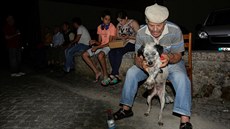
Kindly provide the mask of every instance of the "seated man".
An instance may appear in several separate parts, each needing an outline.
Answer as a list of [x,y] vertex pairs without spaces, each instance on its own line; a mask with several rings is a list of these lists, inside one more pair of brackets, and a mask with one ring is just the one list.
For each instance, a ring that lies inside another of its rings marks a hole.
[[[157,4],[147,7],[145,10],[146,21],[147,25],[141,28],[138,32],[136,37],[135,52],[140,48],[142,44],[149,42],[154,42],[155,44],[159,44],[164,47],[164,52],[162,55],[163,57],[161,61],[162,63],[161,67],[164,67],[168,65],[169,73],[168,79],[172,82],[174,88],[176,93],[174,106],[173,111],[176,114],[180,115],[181,120],[180,129],[192,129],[192,126],[190,122],[191,110],[191,87],[190,81],[187,75],[184,63],[182,59],[182,52],[184,51],[184,47],[183,36],[181,31],[179,27],[172,23],[167,21],[169,13],[167,8],[163,6]],[[120,102],[121,107],[118,111],[113,114],[115,120],[117,120],[128,117],[133,116],[132,108],[134,101],[135,96],[137,92],[138,82],[145,80],[148,76],[144,70],[147,65],[143,62],[143,58],[136,56],[135,60],[136,64],[130,68],[127,72],[125,81]]]
[[88,49],[89,43],[89,42],[91,39],[90,35],[87,29],[83,26],[80,18],[76,17],[72,19],[74,29],[77,31],[75,35],[75,36],[74,40],[69,43],[67,50],[66,48],[65,53],[66,61],[64,66],[64,70],[66,73],[70,72],[71,68],[72,70],[74,66],[74,57],[77,51],[78,52],[82,52]]

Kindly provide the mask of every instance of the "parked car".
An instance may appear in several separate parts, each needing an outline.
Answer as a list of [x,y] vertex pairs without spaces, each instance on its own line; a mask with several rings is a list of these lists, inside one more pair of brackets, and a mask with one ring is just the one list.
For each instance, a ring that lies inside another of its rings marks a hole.
[[196,39],[195,41],[195,45],[197,49],[209,49],[213,50],[214,49],[216,50],[221,47],[230,47],[230,8],[225,8],[227,9],[223,9],[215,10],[208,15],[205,21],[199,28],[197,31]]

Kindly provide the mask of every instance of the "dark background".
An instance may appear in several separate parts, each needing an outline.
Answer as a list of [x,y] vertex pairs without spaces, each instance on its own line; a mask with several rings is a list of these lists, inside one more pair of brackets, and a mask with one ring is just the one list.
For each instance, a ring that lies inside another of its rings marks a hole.
[[[230,7],[230,3],[229,0],[220,0],[216,1],[204,0],[142,0],[138,1],[122,0],[32,0],[28,1],[22,0],[8,0],[1,3],[0,8],[0,21],[1,29],[2,31],[3,20],[4,22],[4,16],[9,13],[14,15],[17,23],[20,28],[22,35],[24,44],[28,44],[32,47],[41,42],[41,29],[45,26],[50,26],[51,28],[55,25],[59,25],[64,21],[69,21],[75,16],[79,16],[82,20],[84,25],[90,30],[95,30],[97,26],[100,22],[100,15],[102,10],[107,9],[111,9],[113,14],[114,18],[112,22],[116,23],[115,16],[116,12],[121,9],[125,9],[130,17],[131,18],[137,19],[140,24],[144,24],[144,11],[146,6],[151,5],[157,2],[166,6],[167,6],[170,12],[169,20],[177,24],[183,28],[194,33],[195,35],[195,28],[197,24],[203,23],[209,12],[215,9],[225,8]],[[7,58],[7,53],[5,47],[3,35],[1,31],[0,46],[1,55],[1,59]]]

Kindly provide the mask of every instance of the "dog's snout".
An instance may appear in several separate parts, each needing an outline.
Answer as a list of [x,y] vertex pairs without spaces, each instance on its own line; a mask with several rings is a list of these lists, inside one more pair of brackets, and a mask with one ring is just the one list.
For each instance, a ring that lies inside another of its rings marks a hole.
[[149,63],[148,61],[148,65],[152,65],[153,63],[151,60]]

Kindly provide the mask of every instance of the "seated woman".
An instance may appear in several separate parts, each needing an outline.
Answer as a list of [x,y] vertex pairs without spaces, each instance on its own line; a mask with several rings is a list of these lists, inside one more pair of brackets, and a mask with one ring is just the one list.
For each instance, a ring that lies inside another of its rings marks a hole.
[[[97,29],[98,39],[98,41],[94,40],[92,40],[88,43],[93,47],[89,49],[85,52],[84,52],[82,56],[84,60],[89,66],[93,71],[95,74],[95,82],[98,82],[99,79],[102,74],[103,74],[104,79],[101,81],[101,85],[103,86],[107,86],[109,84],[110,80],[109,80],[107,71],[106,62],[105,58],[108,53],[110,50],[109,46],[108,48],[108,43],[113,40],[116,35],[116,29],[114,25],[110,22],[111,20],[111,16],[110,11],[106,10],[105,10],[101,16],[102,24],[99,25]],[[99,62],[102,68],[102,73],[98,70],[96,66],[93,62],[90,57],[95,56],[93,55],[97,55],[98,57]]]
[[121,81],[120,80],[119,73],[119,69],[121,64],[123,55],[128,52],[136,50],[135,49],[135,40],[136,34],[140,27],[137,21],[133,20],[134,19],[129,19],[126,12],[122,10],[123,11],[118,12],[117,20],[120,22],[117,25],[117,38],[122,40],[127,43],[126,44],[124,47],[120,48],[111,49],[111,50],[109,53],[109,59],[112,69],[112,71],[110,75],[109,76],[111,85],[116,84]]

